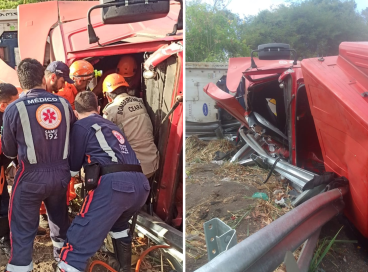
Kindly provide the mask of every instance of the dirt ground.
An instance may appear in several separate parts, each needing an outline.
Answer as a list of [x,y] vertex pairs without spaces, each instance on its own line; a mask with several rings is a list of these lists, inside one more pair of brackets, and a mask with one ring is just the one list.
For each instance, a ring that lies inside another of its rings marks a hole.
[[[291,207],[281,207],[274,202],[284,197],[288,205],[287,193],[290,188],[283,183],[276,175],[272,175],[270,179],[266,184],[262,184],[269,172],[255,166],[247,167],[225,163],[221,165],[210,162],[213,158],[212,152],[217,148],[225,152],[229,147],[222,144],[211,143],[211,149],[205,144],[197,142],[189,144],[191,150],[186,150],[186,173],[186,271],[193,271],[208,262],[207,253],[204,236],[203,223],[213,218],[217,217],[230,226],[236,229],[238,243],[243,240],[282,215],[291,209]],[[361,240],[350,228],[343,216],[338,216],[323,227],[320,237],[320,243],[327,237],[331,240],[343,225],[343,227],[336,240],[349,240],[349,242],[340,242],[334,244],[316,271],[321,272],[363,272],[368,271],[368,256],[366,240]],[[268,195],[268,200],[255,199],[250,197],[257,192],[262,192]],[[281,265],[277,271],[286,271]],[[297,256],[300,253],[300,249],[293,254]]]
[[[53,258],[53,248],[48,228],[46,235],[40,236],[36,236],[34,243],[33,260],[34,267],[33,272],[50,272],[55,271],[54,269],[56,262]],[[140,267],[140,271],[145,272],[167,272],[172,270],[173,268],[158,248],[147,254],[143,260]],[[135,271],[136,264],[141,254],[149,247],[154,245],[145,237],[134,236],[132,250],[132,266],[131,271]],[[85,271],[89,271],[89,266],[93,260],[99,260],[108,263],[110,258],[106,252],[98,251],[89,261]],[[78,197],[74,201],[73,199],[72,210],[69,216],[74,217],[78,212],[83,200]],[[0,250],[0,271],[4,271],[9,258]],[[109,270],[99,265],[95,265],[92,272],[104,272]],[[11,186],[12,183],[12,178],[8,176],[8,181]],[[105,243],[108,248],[111,243]],[[9,185],[9,191],[11,191],[11,187]],[[79,190],[77,188],[77,194],[79,194]]]

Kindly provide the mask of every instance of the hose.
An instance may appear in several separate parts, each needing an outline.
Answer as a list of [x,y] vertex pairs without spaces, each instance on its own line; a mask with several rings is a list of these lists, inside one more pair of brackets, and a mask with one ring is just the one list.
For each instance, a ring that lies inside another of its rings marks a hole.
[[102,261],[98,260],[95,260],[94,262],[93,260],[89,268],[89,272],[92,272],[93,267],[96,265],[100,265],[108,269],[109,271],[114,272],[118,272],[107,264]]
[[153,246],[145,250],[141,255],[136,265],[135,272],[139,272],[140,266],[141,263],[145,256],[146,255],[151,251],[158,248],[170,248],[170,246],[164,245],[155,245],[157,246]]
[[[149,252],[158,248],[170,248],[170,246],[164,245],[155,245],[157,246],[153,246],[147,249],[143,252],[138,260],[136,265],[135,272],[139,272],[140,266],[144,258]],[[89,268],[89,272],[92,272],[93,267],[96,265],[100,265],[106,268],[111,272],[118,272],[110,266],[102,261],[98,260],[94,260],[96,261],[92,261],[90,266]]]

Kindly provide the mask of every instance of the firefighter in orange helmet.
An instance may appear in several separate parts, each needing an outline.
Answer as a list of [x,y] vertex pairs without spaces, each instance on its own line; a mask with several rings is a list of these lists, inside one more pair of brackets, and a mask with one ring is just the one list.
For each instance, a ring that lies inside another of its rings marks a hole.
[[64,88],[58,91],[57,95],[61,96],[68,100],[74,110],[75,109],[74,105],[74,101],[76,96],[79,92],[87,90],[87,86],[94,76],[94,69],[92,65],[88,61],[82,60],[78,60],[73,63],[70,67],[70,78],[74,80],[74,84],[69,84],[71,83],[66,82]]
[[138,72],[138,66],[136,60],[130,55],[124,55],[120,60],[118,64],[115,72],[123,76],[129,85],[128,92],[129,94],[136,95],[137,89],[140,79],[140,75]]
[[128,94],[129,86],[124,77],[119,74],[115,73],[107,76],[103,83],[103,91],[110,103],[105,108],[103,112],[105,118],[113,122],[122,130],[141,164],[142,169],[147,178],[151,177],[158,168],[159,160],[159,153],[154,142],[153,131],[153,126],[142,99]]

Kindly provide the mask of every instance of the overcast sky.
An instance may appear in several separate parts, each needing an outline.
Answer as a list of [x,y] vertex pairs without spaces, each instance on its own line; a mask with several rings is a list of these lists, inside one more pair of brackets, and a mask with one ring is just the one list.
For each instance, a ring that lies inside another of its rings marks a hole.
[[[287,2],[284,0],[232,0],[231,4],[228,7],[232,12],[247,16],[251,15],[255,15],[260,11],[265,9],[269,9],[272,5],[276,5],[281,4]],[[360,11],[368,7],[368,0],[354,0],[357,4],[357,10]],[[211,0],[203,0],[209,3],[213,3],[213,1]]]

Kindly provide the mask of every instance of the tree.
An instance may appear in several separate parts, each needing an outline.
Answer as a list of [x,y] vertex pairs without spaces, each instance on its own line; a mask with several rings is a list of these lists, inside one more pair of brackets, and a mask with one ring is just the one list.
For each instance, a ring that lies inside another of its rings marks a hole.
[[293,49],[295,49],[302,58],[331,55],[337,55],[339,44],[344,41],[360,41],[368,39],[368,30],[367,25],[364,20],[364,16],[355,11],[356,5],[354,0],[341,1],[339,0],[306,0],[301,2],[293,2],[288,5],[281,5],[270,11],[266,10],[261,12],[256,16],[248,18],[247,23],[243,28],[242,35],[247,38],[248,43],[252,49],[256,49],[259,44],[277,42],[290,44]]
[[186,35],[185,39],[186,43],[186,61],[191,62],[217,62],[227,61],[229,57],[243,56],[249,54],[249,49],[246,44],[246,40],[241,38],[238,31],[238,27],[240,20],[238,16],[225,8],[230,1],[214,0],[213,5],[203,3],[199,0],[194,0],[196,1],[187,2],[186,13],[186,27],[185,31]]

